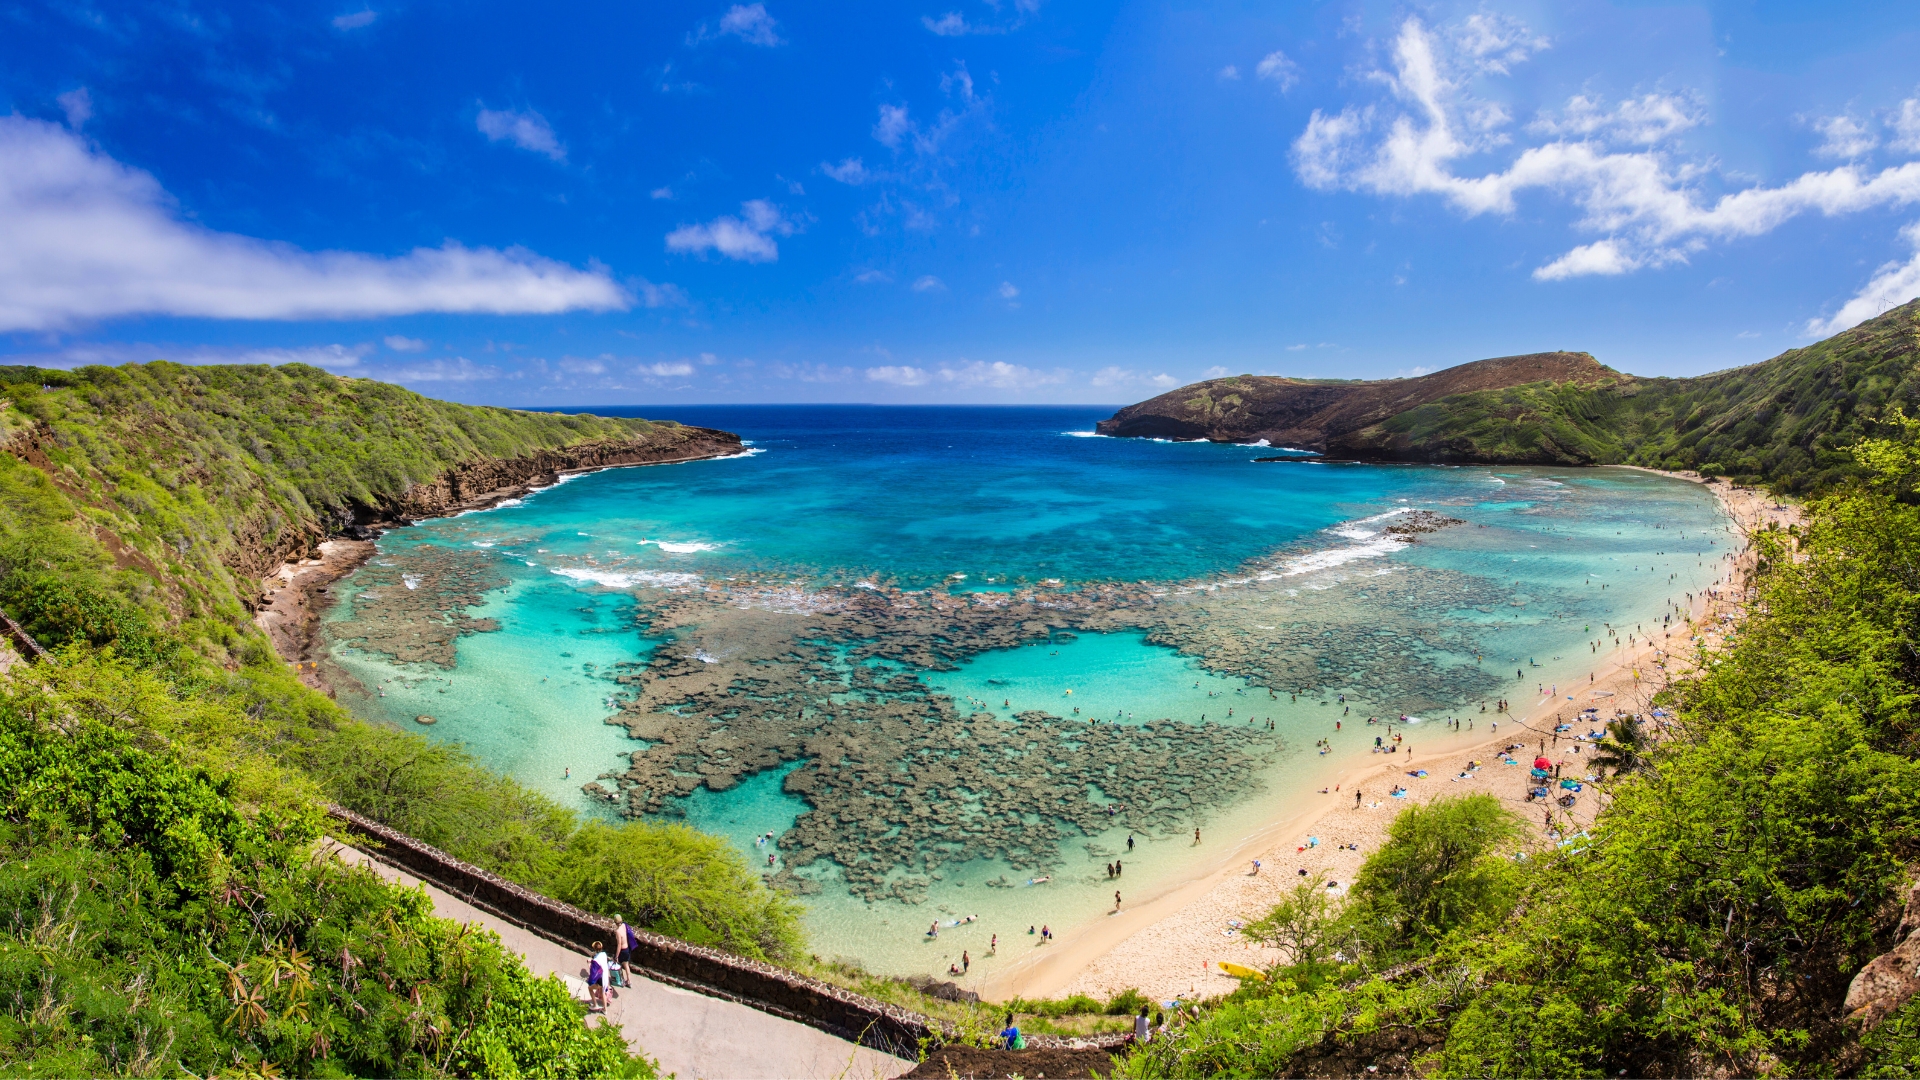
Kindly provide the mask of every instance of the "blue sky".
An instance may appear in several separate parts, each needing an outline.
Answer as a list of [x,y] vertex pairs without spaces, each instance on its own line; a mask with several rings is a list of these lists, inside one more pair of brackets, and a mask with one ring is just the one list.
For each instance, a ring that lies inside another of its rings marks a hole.
[[1383,378],[1526,350],[1581,349],[1634,374],[1691,374],[1766,359],[1920,293],[1920,4],[1807,3],[1211,4],[937,0],[922,4],[208,4],[11,4],[0,14],[0,334],[13,363],[305,361],[458,400],[532,406],[750,401],[1127,402],[1215,373]]

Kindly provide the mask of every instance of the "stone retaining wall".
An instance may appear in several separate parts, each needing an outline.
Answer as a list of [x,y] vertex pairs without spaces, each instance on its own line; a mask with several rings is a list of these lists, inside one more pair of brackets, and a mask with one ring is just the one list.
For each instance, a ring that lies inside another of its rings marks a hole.
[[[944,1022],[766,963],[640,931],[641,942],[631,961],[649,978],[752,1007],[906,1059],[951,1041],[956,1033]],[[593,942],[612,943],[615,924],[609,919],[549,898],[452,856],[343,807],[330,805],[328,811],[367,852],[480,908],[568,948],[591,955]],[[1082,1038],[1028,1036],[1030,1047],[1113,1048],[1126,1041],[1122,1034]]]

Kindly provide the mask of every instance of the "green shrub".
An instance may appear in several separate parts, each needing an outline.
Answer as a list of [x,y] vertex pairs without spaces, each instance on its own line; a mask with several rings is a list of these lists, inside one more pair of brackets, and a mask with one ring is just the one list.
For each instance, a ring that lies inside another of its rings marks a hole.
[[581,826],[567,842],[555,894],[562,900],[600,913],[625,915],[633,923],[695,944],[712,946],[752,958],[792,960],[804,954],[799,905],[763,884],[745,859],[727,840],[680,825],[632,821],[615,826],[595,821]]

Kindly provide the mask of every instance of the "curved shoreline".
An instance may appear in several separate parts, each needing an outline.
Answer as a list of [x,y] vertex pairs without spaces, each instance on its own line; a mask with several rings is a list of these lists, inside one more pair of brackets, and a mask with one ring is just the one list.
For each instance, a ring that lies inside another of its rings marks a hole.
[[[411,518],[389,517],[354,523],[317,545],[313,555],[285,562],[260,581],[262,594],[253,619],[304,684],[333,698],[335,693],[317,653],[319,620],[333,602],[324,590],[361,567],[377,553],[377,537],[389,529],[495,508],[505,502],[547,490],[573,477],[614,469],[678,464],[743,456],[751,452],[736,444],[723,452],[697,453],[653,460],[622,462],[545,470],[521,482],[495,488],[444,506],[440,512]],[[429,485],[418,485],[397,501],[404,503],[418,490],[450,482],[445,475]]]
[[[1104,997],[1135,986],[1157,1001],[1225,994],[1238,982],[1203,965],[1225,958],[1259,968],[1282,960],[1279,952],[1256,948],[1226,931],[1229,921],[1257,918],[1300,878],[1295,870],[1318,871],[1341,883],[1350,881],[1366,853],[1378,847],[1395,808],[1392,799],[1369,798],[1379,809],[1347,805],[1345,794],[1384,784],[1414,768],[1427,768],[1429,779],[1407,781],[1409,802],[1485,790],[1527,815],[1543,809],[1512,795],[1516,778],[1503,772],[1493,751],[1516,740],[1556,739],[1546,718],[1568,707],[1551,695],[1500,718],[1501,733],[1448,740],[1445,750],[1386,761],[1362,759],[1325,778],[1331,792],[1310,806],[1311,791],[1296,792],[1264,825],[1228,844],[1219,859],[1134,901],[1122,912],[1088,920],[1056,934],[1056,943],[971,986],[990,1001],[1081,993]],[[1597,703],[1644,713],[1650,699],[1676,672],[1651,678],[1660,648],[1644,638],[1637,646],[1615,651],[1596,667],[1581,706]],[[1629,467],[1707,486],[1743,536],[1766,523],[1797,521],[1797,510],[1771,511],[1765,494],[1693,474]],[[1718,643],[1717,615],[1739,611],[1738,602],[1700,597],[1691,609],[1706,650]],[[1751,546],[1743,543],[1725,574],[1736,575],[1751,565]],[[1590,824],[1598,800],[1586,800],[1569,815],[1578,826]],[[1475,759],[1489,763],[1462,781],[1455,776]],[[1323,837],[1321,847],[1295,851],[1310,833]],[[1269,872],[1257,879],[1246,870],[1257,857]],[[1359,843],[1359,852],[1335,848],[1344,843]],[[1667,662],[1690,660],[1669,654]]]

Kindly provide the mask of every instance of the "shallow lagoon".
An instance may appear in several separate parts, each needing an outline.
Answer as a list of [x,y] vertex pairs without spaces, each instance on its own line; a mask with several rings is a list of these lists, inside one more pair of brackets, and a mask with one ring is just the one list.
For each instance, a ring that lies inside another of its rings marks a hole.
[[[1190,818],[1227,843],[1314,794],[1334,767],[1367,757],[1365,715],[1478,716],[1478,700],[1581,680],[1602,624],[1657,624],[1667,602],[1712,581],[1729,542],[1712,496],[1698,486],[1631,471],[1253,464],[1262,449],[1084,438],[1104,409],[689,409],[678,419],[738,430],[755,444],[750,458],[592,474],[499,509],[394,532],[381,542],[387,585],[349,584],[329,623],[334,660],[370,691],[347,702],[363,714],[408,725],[421,712],[438,718],[429,735],[464,742],[489,763],[589,813],[612,813],[611,804],[581,794],[585,779],[622,791],[623,753],[641,746],[606,719],[632,716],[667,674],[764,670],[843,598],[885,597],[894,607],[956,595],[976,614],[946,630],[945,651],[886,665],[962,713],[1004,725],[1035,709],[1075,722],[1273,724],[1282,748],[1231,790],[1195,784]],[[802,867],[816,948],[888,970],[939,972],[966,947],[982,975],[990,933],[1014,956],[1030,922],[1066,927],[1111,908],[1105,862],[1126,859],[1125,892],[1140,898],[1196,869],[1211,851],[1163,814],[1152,829],[1126,818],[1071,834],[1045,869],[985,858],[940,863],[910,903],[850,894],[829,857]],[[767,750],[767,762],[662,802],[669,813],[731,838],[759,865],[793,855],[779,843],[813,807],[788,787],[812,766]],[[399,569],[479,559],[493,577],[452,648],[453,664],[399,663],[354,633],[388,607],[405,619],[448,618],[416,590],[390,584]],[[1465,522],[1400,544],[1383,531],[1397,510],[1431,509]],[[1038,629],[994,628],[988,602],[1024,596]],[[983,916],[925,941],[928,922]],[[1070,757],[1077,743],[1061,739],[1032,752]],[[854,849],[859,821],[834,826]],[[914,799],[941,798],[923,783]],[[1086,797],[1124,802],[1124,791]],[[1436,726],[1417,738],[1448,740]]]

